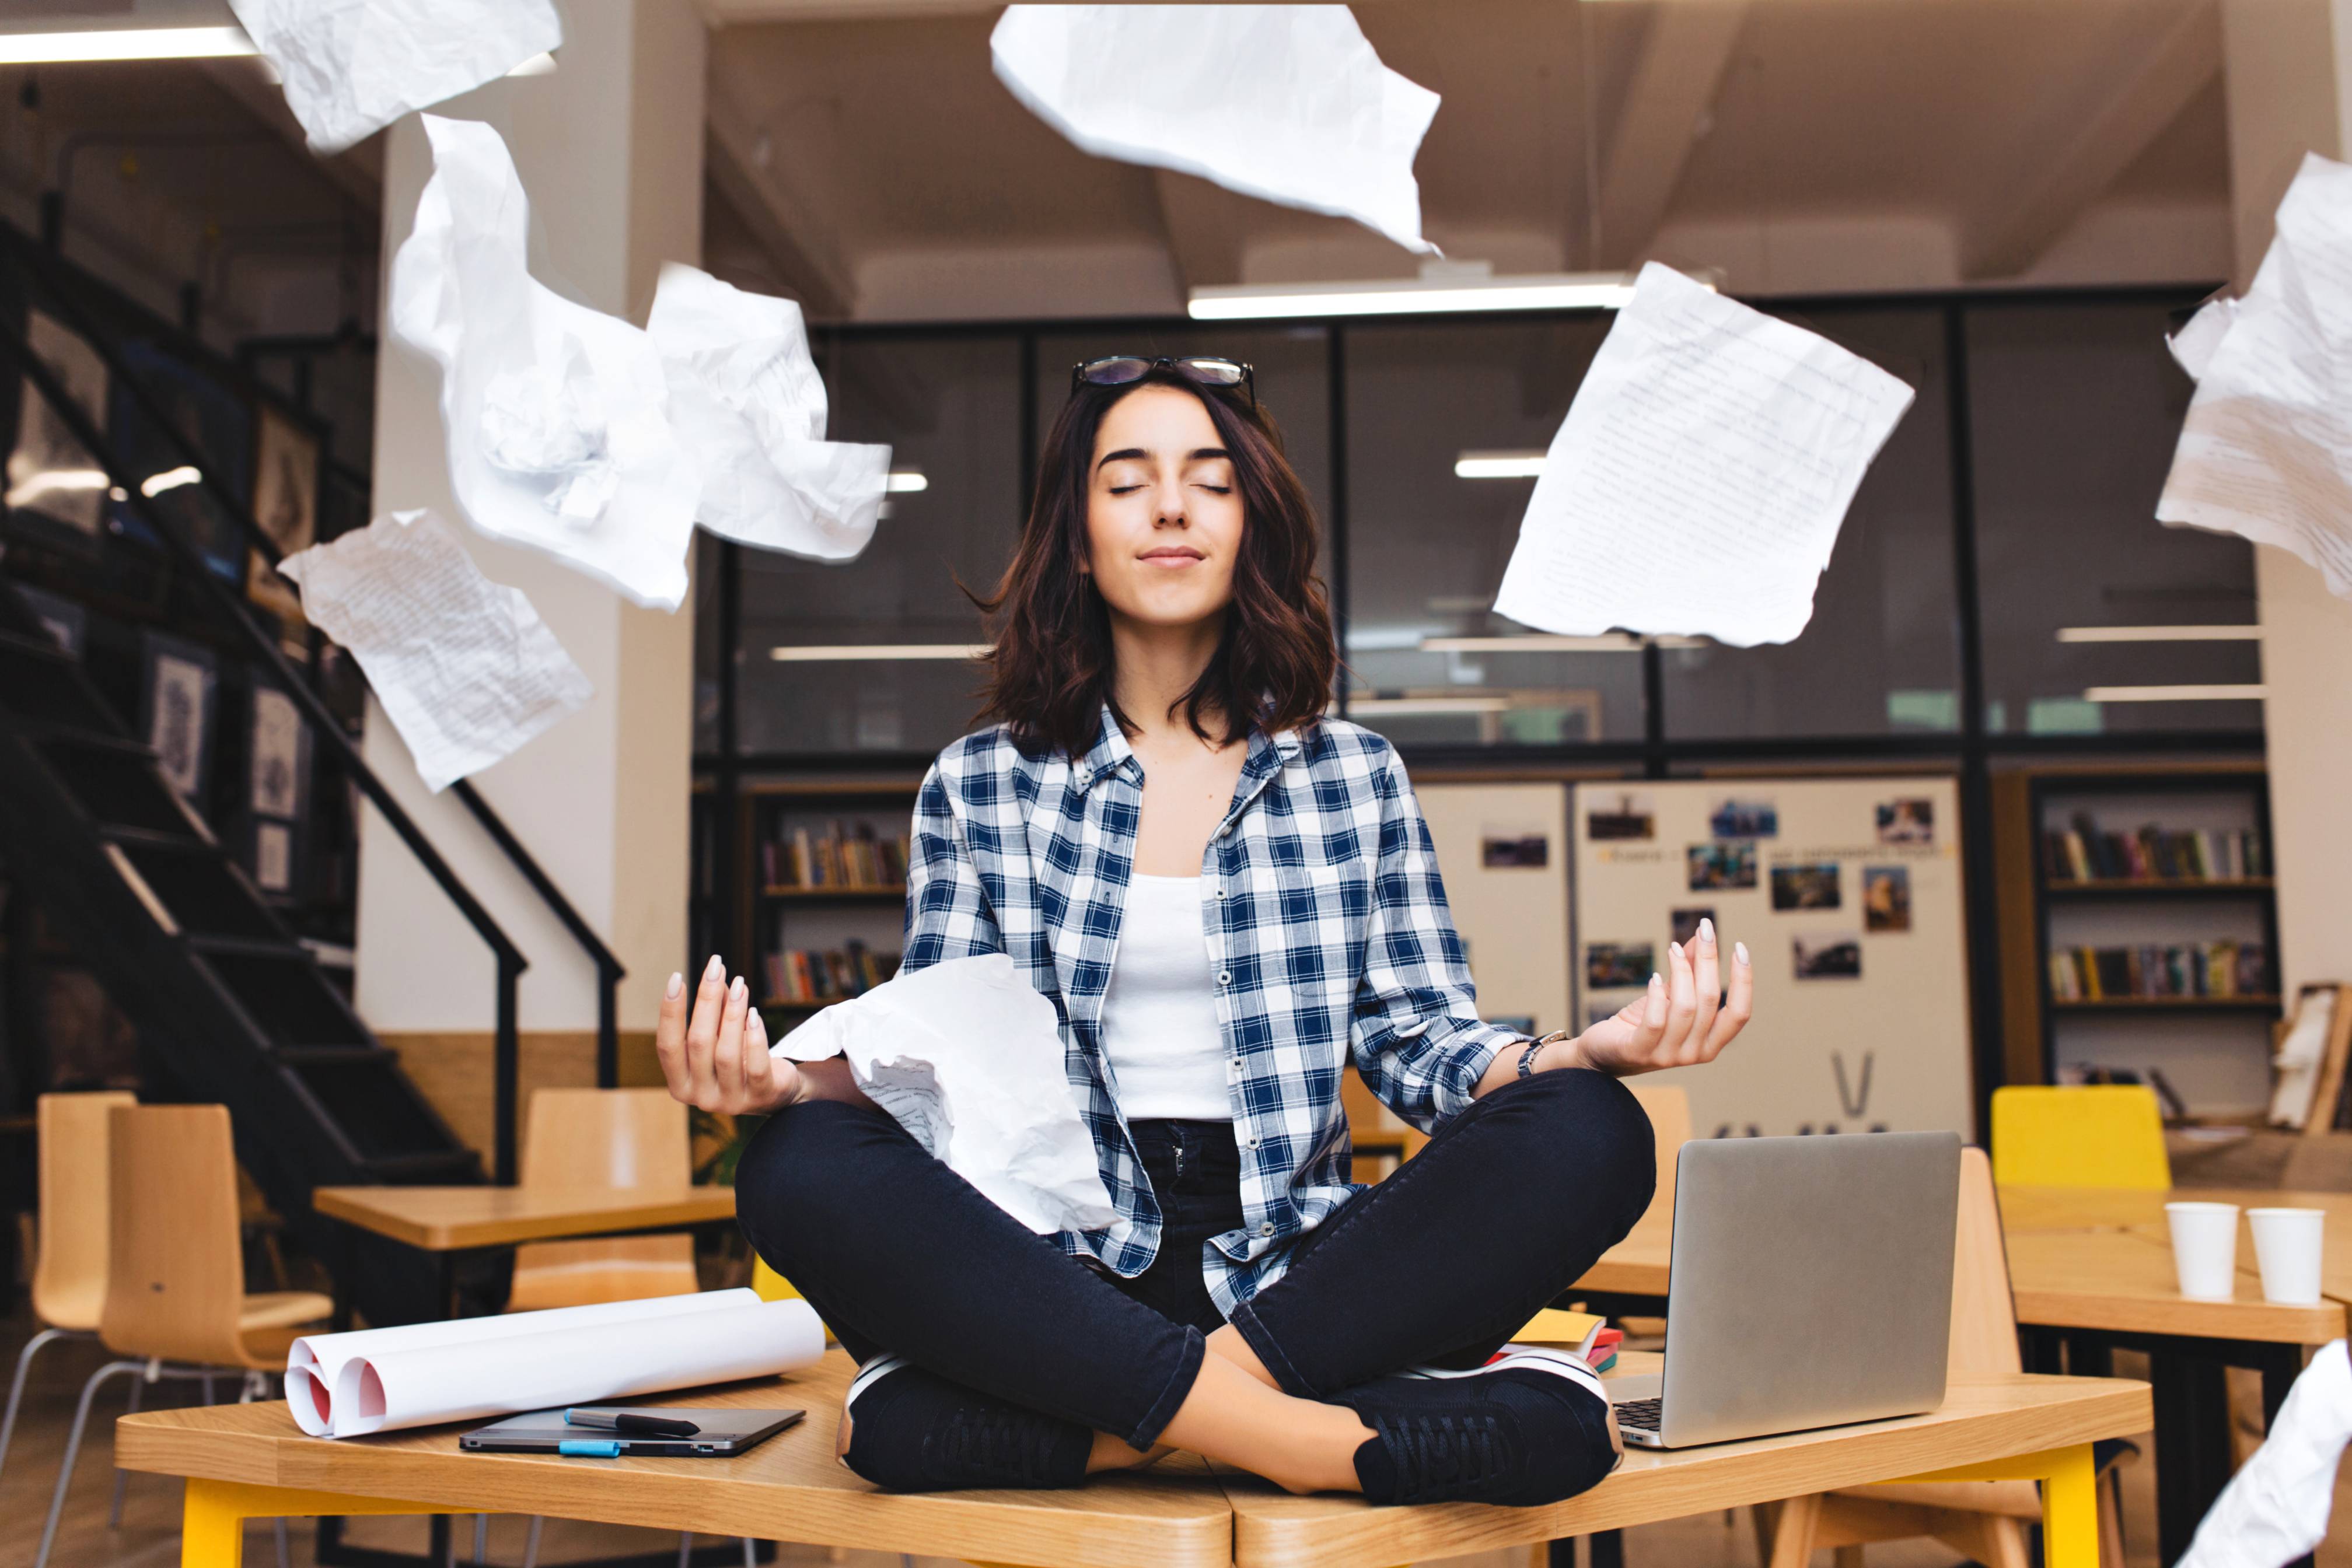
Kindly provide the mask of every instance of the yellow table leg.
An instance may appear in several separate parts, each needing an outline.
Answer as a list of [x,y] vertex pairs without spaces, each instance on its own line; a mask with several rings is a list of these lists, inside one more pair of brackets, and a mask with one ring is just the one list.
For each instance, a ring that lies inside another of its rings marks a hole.
[[1972,1480],[2030,1479],[2041,1481],[2043,1510],[2045,1568],[2098,1568],[2096,1473],[2091,1445],[2083,1444],[1903,1479],[1895,1484]]
[[341,1515],[424,1515],[486,1511],[453,1509],[446,1503],[435,1504],[192,1478],[185,1482],[182,1568],[241,1568],[244,1522],[248,1519]]

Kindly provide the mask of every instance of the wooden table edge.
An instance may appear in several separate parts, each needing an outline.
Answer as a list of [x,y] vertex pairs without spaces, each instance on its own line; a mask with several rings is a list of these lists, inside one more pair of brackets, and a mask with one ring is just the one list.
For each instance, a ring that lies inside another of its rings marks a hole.
[[[311,1194],[313,1210],[347,1224],[428,1252],[524,1244],[534,1241],[586,1239],[612,1232],[704,1224],[731,1218],[735,1212],[732,1188],[706,1185],[691,1188],[684,1198],[671,1191],[635,1205],[600,1211],[596,1228],[549,1229],[543,1222],[524,1217],[462,1222],[415,1221],[362,1204],[346,1196],[384,1190],[363,1186],[319,1186]],[[726,1194],[724,1205],[707,1194]]]

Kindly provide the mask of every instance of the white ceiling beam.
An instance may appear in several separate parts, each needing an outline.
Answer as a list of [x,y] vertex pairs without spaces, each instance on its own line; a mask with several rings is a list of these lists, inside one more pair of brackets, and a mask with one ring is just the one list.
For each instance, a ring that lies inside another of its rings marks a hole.
[[2133,8],[2110,44],[2089,57],[2098,61],[2090,90],[2072,90],[2011,154],[2005,177],[1990,183],[1988,196],[1960,219],[1959,248],[1962,277],[1971,279],[2012,276],[2026,271],[2146,150],[2223,68],[2219,12],[2210,0],[2185,0],[2161,8]]
[[1685,0],[1654,6],[1601,172],[1593,251],[1602,270],[1628,267],[1644,257],[1660,226],[1733,57],[1748,13],[1747,0]]
[[852,313],[856,293],[855,275],[837,246],[837,225],[789,177],[775,142],[714,80],[708,93],[707,168],[709,178],[783,277],[795,288],[811,316],[845,317]]

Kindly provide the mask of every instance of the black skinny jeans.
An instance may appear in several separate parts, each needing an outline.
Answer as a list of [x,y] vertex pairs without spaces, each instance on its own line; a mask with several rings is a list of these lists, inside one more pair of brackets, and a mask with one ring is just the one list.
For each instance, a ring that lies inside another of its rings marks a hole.
[[[1167,1222],[1158,1259],[1136,1280],[1119,1280],[1028,1230],[930,1155],[882,1111],[818,1100],[772,1117],[743,1155],[736,1177],[740,1223],[756,1250],[800,1290],[857,1361],[889,1351],[968,1386],[1150,1448],[1190,1390],[1218,1315],[1202,1279],[1202,1246],[1239,1224],[1238,1158],[1229,1124],[1141,1121],[1132,1130]],[[1500,1087],[1443,1125],[1424,1150],[1383,1182],[1354,1197],[1297,1243],[1288,1272],[1236,1310],[1233,1322],[1287,1393],[1318,1399],[1412,1364],[1476,1366],[1592,1265],[1643,1213],[1655,1186],[1653,1134],[1643,1110],[1621,1083],[1597,1071],[1560,1069]]]

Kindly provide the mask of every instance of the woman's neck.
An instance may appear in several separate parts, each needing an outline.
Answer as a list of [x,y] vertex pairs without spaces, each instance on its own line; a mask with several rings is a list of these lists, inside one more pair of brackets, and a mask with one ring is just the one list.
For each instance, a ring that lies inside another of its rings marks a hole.
[[[1183,626],[1155,626],[1112,616],[1110,629],[1114,662],[1113,692],[1118,708],[1139,730],[1137,739],[1147,743],[1191,729],[1181,714],[1171,710],[1197,683],[1214,654],[1223,627],[1222,615]],[[1216,736],[1223,716],[1205,704],[1200,718],[1213,736]]]

